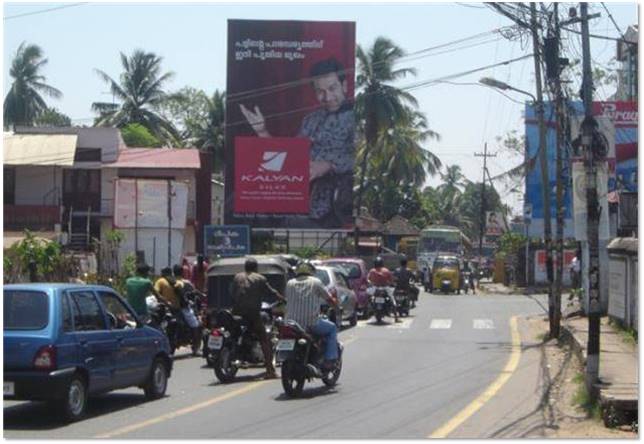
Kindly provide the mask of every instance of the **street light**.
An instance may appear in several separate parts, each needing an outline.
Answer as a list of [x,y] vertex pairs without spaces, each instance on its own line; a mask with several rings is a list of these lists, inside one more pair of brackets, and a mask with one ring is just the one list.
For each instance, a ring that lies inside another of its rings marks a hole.
[[[542,115],[543,107],[542,109],[543,104],[537,101],[536,97],[534,95],[527,91],[522,90],[490,77],[484,77],[479,80],[480,84],[501,90],[511,90],[531,97],[538,112]],[[526,287],[528,286],[529,266],[529,223],[526,218],[525,209],[524,212],[524,221],[526,236],[525,268],[525,281]],[[541,145],[544,138],[540,136],[540,152],[546,152]],[[527,169],[528,159],[528,155],[526,149],[524,161]],[[524,199],[524,208],[527,204],[527,190]]]
[[493,78],[487,77],[483,77],[478,81],[483,85],[502,90],[511,90],[528,96],[532,98],[533,101],[536,105],[537,101],[534,95],[529,92],[519,89],[500,81]]

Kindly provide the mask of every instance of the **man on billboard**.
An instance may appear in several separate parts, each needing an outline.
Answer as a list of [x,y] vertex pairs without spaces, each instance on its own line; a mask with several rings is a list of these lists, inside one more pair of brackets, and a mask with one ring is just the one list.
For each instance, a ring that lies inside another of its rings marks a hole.
[[[297,136],[311,139],[310,164],[310,218],[319,221],[320,225],[331,225],[337,214],[347,214],[346,207],[351,207],[353,179],[355,119],[352,104],[347,101],[347,82],[344,68],[334,57],[314,63],[310,70],[311,84],[321,107],[304,117]],[[272,137],[266,127],[265,117],[256,105],[252,110],[240,103],[240,109],[248,122],[259,137]]]

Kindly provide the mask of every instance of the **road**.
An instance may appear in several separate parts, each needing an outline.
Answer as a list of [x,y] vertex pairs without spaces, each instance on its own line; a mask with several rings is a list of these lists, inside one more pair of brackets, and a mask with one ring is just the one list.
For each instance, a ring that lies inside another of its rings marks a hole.
[[101,437],[118,439],[153,438],[185,439],[280,438],[388,438],[425,438],[449,423],[468,421],[462,412],[483,394],[492,395],[510,360],[512,349],[511,317],[542,314],[547,306],[544,296],[530,297],[514,295],[432,295],[421,293],[418,306],[406,320],[396,326],[389,318],[385,325],[375,325],[373,320],[359,322],[358,326],[344,329],[339,336],[345,345],[344,365],[338,386],[333,389],[325,389],[319,379],[306,384],[303,399],[290,400],[284,397],[279,380],[265,381],[258,379],[264,370],[257,368],[240,371],[238,381],[228,385],[219,385],[212,370],[204,366],[204,360],[179,352],[166,397],[158,401],[144,402],[141,389],[120,390],[91,400],[87,419],[68,425],[60,423],[44,403],[4,402],[4,434],[5,438],[70,439]]

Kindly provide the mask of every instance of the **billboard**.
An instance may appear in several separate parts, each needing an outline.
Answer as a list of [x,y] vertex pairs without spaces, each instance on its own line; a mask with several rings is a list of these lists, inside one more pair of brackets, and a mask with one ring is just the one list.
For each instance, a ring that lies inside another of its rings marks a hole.
[[217,256],[224,257],[242,256],[250,253],[250,242],[249,227],[246,225],[208,225],[204,227],[204,250],[207,257],[212,258]]
[[[593,111],[601,132],[606,136],[609,143],[607,159],[606,184],[608,192],[618,190],[637,190],[637,163],[638,117],[637,104],[633,102],[594,102]],[[527,103],[525,113],[527,155],[531,166],[526,177],[526,203],[532,207],[531,223],[529,227],[529,236],[540,238],[543,234],[543,186],[541,178],[541,169],[538,156],[539,142],[539,131],[534,107]],[[553,231],[555,226],[556,206],[556,119],[554,103],[546,102],[543,107],[547,130],[546,137],[547,157],[552,223]],[[573,213],[573,186],[574,181],[573,166],[578,159],[574,159],[570,150],[565,150],[563,158],[564,172],[564,237],[574,237],[575,233],[572,221]],[[568,102],[568,111],[570,116],[572,140],[577,137],[579,125],[583,118],[584,110],[582,102]]]
[[486,215],[485,236],[493,236],[497,237],[502,235],[505,230],[504,216],[501,213],[493,211],[487,211]]
[[355,56],[355,22],[333,22],[228,20],[228,35],[225,155],[225,195],[224,218],[226,224],[246,224],[256,228],[353,228],[353,175],[355,160],[354,76]]

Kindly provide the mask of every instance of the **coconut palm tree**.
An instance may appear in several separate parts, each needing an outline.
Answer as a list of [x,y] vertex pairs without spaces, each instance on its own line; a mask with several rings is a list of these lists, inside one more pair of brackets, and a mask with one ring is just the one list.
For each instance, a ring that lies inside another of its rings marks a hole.
[[461,167],[458,165],[452,165],[446,167],[445,173],[441,173],[441,177],[443,182],[438,188],[442,193],[447,194],[461,193],[466,185],[470,182],[462,173]]
[[3,106],[4,118],[4,127],[8,128],[12,125],[32,125],[37,117],[41,116],[48,108],[41,94],[47,95],[56,99],[62,97],[62,93],[57,89],[45,83],[46,78],[40,73],[49,60],[43,57],[43,51],[39,46],[22,42],[18,48],[10,69],[9,74],[14,80],[5,98]]
[[193,128],[189,129],[191,134],[194,139],[195,146],[204,149],[213,153],[213,159],[215,170],[220,171],[223,169],[224,153],[225,107],[225,92],[215,91],[212,97],[207,98],[207,114],[204,118],[194,124]]
[[121,128],[131,123],[138,123],[145,127],[155,136],[161,140],[167,145],[177,145],[179,141],[179,135],[172,123],[160,116],[154,109],[168,97],[163,88],[165,83],[172,78],[173,72],[161,73],[161,64],[162,58],[153,53],[149,53],[136,49],[130,57],[120,54],[123,71],[118,82],[99,69],[94,71],[107,83],[115,99],[119,100],[120,104],[100,102],[92,103],[92,109],[99,114],[94,126],[113,126]]
[[365,50],[359,44],[357,48],[358,70],[356,81],[359,92],[356,97],[356,116],[360,127],[363,131],[363,148],[361,153],[359,186],[356,201],[360,209],[368,164],[368,158],[377,145],[378,139],[382,132],[406,122],[410,122],[412,118],[409,111],[409,107],[417,107],[417,102],[413,95],[390,84],[409,75],[415,75],[416,71],[412,68],[395,68],[395,64],[404,56],[405,52],[390,40],[384,37],[378,37],[371,48]]

